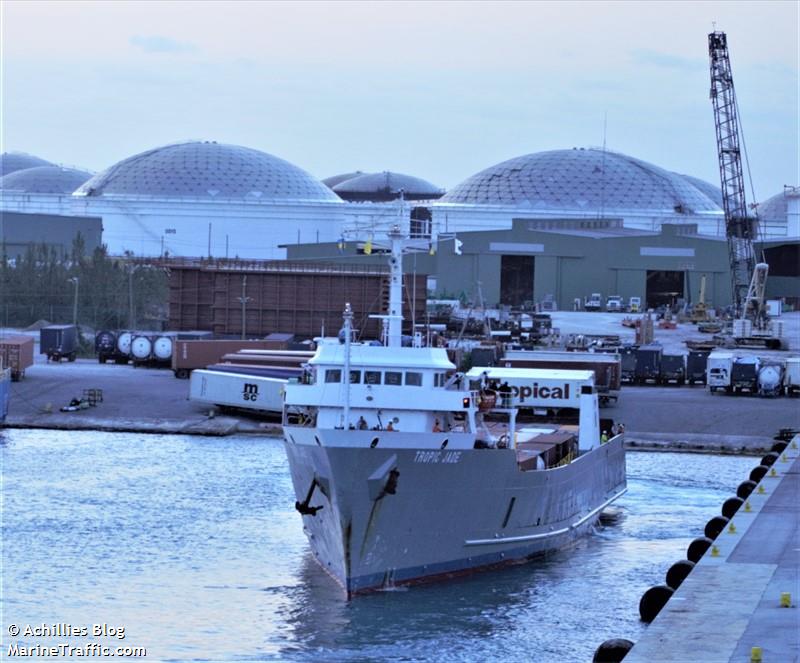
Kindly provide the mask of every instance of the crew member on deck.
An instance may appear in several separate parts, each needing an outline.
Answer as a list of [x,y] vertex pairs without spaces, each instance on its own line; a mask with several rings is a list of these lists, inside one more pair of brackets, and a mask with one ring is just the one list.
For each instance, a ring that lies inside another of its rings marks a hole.
[[436,418],[433,427],[432,432],[433,432],[437,433],[442,431],[439,420],[440,419]]

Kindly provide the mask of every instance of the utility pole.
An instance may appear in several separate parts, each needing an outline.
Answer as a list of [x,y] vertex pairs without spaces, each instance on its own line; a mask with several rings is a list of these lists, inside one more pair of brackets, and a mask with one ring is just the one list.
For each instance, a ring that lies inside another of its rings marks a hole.
[[242,281],[242,295],[236,299],[242,304],[242,340],[246,340],[246,305],[252,298],[246,296],[246,281],[247,277],[244,274]]
[[79,279],[76,275],[75,277],[71,277],[68,281],[74,284],[75,288],[74,294],[73,311],[73,324],[77,326],[77,317],[78,297],[79,283]]
[[132,279],[134,268],[133,270],[133,265],[129,263],[128,266],[128,287],[129,309],[129,328],[133,330],[135,326],[134,321],[134,310],[133,287],[133,279]]

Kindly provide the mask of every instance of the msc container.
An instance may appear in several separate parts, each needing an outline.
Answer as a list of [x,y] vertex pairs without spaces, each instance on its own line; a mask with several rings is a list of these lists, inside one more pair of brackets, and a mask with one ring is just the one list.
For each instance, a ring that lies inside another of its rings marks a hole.
[[40,354],[45,354],[48,361],[59,361],[64,358],[71,362],[75,361],[77,355],[78,339],[77,327],[74,325],[52,325],[40,328]]
[[635,382],[636,376],[636,369],[637,359],[636,346],[628,346],[620,349],[619,353],[621,362],[620,374],[622,382],[632,383]]
[[661,358],[660,383],[665,384],[673,382],[679,385],[683,385],[686,380],[686,358],[684,354],[676,355],[670,355],[664,354]]
[[285,366],[276,366],[258,365],[239,363],[219,363],[210,365],[206,369],[213,371],[227,373],[233,373],[285,379],[302,377],[303,369],[299,367]]
[[734,393],[740,393],[747,392],[753,394],[757,392],[758,388],[758,374],[760,366],[760,361],[758,357],[752,356],[744,356],[734,359],[731,372],[731,388]]
[[709,354],[707,362],[707,376],[706,380],[711,392],[721,389],[731,392],[731,376],[734,357],[733,353],[729,352],[714,351]]
[[220,362],[224,354],[235,353],[242,349],[279,350],[284,350],[286,345],[280,342],[263,340],[176,340],[173,347],[171,367],[177,378],[186,379],[193,370],[201,368]]
[[18,335],[0,339],[0,358],[2,358],[2,365],[11,369],[11,380],[18,381],[24,377],[26,369],[33,365],[33,356],[34,340],[31,336]]
[[283,379],[244,374],[226,373],[200,369],[191,374],[189,400],[203,404],[239,408],[277,414],[282,411],[283,391],[287,380]]
[[781,395],[783,387],[783,379],[784,367],[782,363],[774,361],[761,361],[758,371],[757,382],[758,394],[763,397],[773,397]]
[[651,380],[657,382],[660,376],[660,371],[663,348],[659,345],[652,344],[639,346],[636,353],[635,381],[639,383],[644,383]]
[[621,356],[617,353],[569,352],[547,351],[534,351],[512,350],[507,352],[500,362],[502,366],[510,368],[534,368],[572,370],[592,370],[595,375],[595,387],[600,396],[601,403],[617,399],[621,385]]
[[709,352],[705,351],[691,350],[687,356],[686,379],[689,384],[693,384],[697,383],[706,384],[706,372],[708,361]]
[[800,357],[791,357],[786,359],[784,375],[784,388],[786,395],[791,396],[800,394]]

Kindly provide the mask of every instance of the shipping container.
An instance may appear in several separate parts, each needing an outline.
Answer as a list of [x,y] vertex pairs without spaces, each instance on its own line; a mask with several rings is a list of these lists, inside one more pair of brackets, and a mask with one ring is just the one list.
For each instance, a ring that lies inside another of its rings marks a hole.
[[620,348],[619,353],[621,362],[620,373],[621,381],[625,383],[634,383],[636,379],[636,365],[637,361],[636,346],[627,346]]
[[30,336],[19,335],[2,338],[0,338],[0,355],[3,365],[11,369],[11,380],[18,381],[24,377],[26,369],[33,365],[34,338]]
[[742,356],[734,359],[731,371],[731,388],[734,393],[744,393],[755,394],[758,390],[758,373],[760,366],[760,361],[758,357],[752,356]]
[[660,377],[661,360],[663,350],[662,346],[653,344],[639,346],[636,351],[635,382],[642,384],[651,381],[657,382]]
[[252,410],[277,415],[282,412],[284,387],[287,381],[282,379],[243,374],[215,372],[210,370],[198,369],[192,373],[190,383],[190,400],[201,404]]
[[600,396],[600,401],[617,400],[621,386],[621,356],[617,353],[567,352],[549,351],[531,351],[509,350],[500,362],[501,366],[520,368],[533,368],[573,370],[592,370],[595,375],[595,387]]
[[790,357],[786,359],[784,375],[784,390],[787,396],[792,396],[800,394],[800,357]]
[[697,383],[706,384],[706,374],[709,352],[705,351],[691,350],[687,357],[686,379],[689,384],[693,384]]
[[51,325],[40,328],[40,354],[45,354],[48,361],[60,361],[64,358],[73,363],[77,357],[78,341],[78,331],[76,325]]
[[667,384],[674,383],[678,385],[683,385],[686,380],[686,357],[682,354],[663,354],[661,358],[660,375],[659,380],[661,384]]
[[228,373],[235,373],[285,379],[301,377],[304,371],[301,367],[285,366],[277,366],[259,365],[239,363],[220,363],[208,365],[207,370]]
[[211,364],[219,363],[225,354],[234,353],[244,349],[285,350],[285,343],[278,341],[256,340],[195,340],[189,341],[177,340],[174,345],[171,363],[171,367],[177,378],[186,379],[193,370],[206,367]]

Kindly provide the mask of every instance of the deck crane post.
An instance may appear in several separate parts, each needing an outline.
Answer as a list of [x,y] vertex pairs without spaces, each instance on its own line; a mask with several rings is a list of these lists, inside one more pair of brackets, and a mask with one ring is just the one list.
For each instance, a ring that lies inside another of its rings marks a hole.
[[708,35],[711,81],[710,96],[713,103],[722,195],[731,275],[733,302],[737,317],[748,319],[757,324],[762,319],[764,310],[763,286],[768,268],[763,262],[756,265],[753,243],[758,234],[758,219],[756,214],[750,214],[746,203],[743,170],[739,143],[740,131],[736,98],[727,44],[727,38],[724,32],[716,31]]

